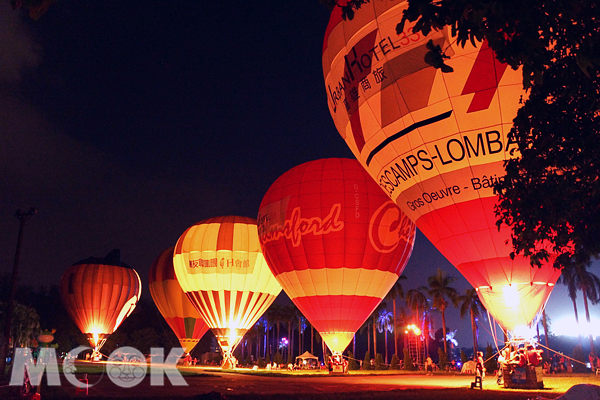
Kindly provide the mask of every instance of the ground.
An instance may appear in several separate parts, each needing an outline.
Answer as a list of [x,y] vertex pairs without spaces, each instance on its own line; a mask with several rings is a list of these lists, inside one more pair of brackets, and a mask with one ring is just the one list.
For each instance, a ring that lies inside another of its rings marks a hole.
[[[164,377],[164,386],[151,385],[149,373],[140,383],[130,388],[124,388],[114,383],[107,375],[102,366],[78,365],[77,378],[86,372],[89,380],[89,395],[79,392],[61,375],[61,387],[43,386],[40,391],[42,399],[84,398],[91,399],[119,398],[146,399],[229,399],[233,400],[252,399],[280,399],[291,400],[310,399],[319,400],[344,398],[349,400],[372,399],[413,399],[417,400],[434,399],[454,400],[465,399],[556,399],[575,384],[584,383],[600,385],[600,376],[590,374],[550,375],[544,377],[544,389],[531,391],[507,389],[497,385],[494,376],[484,378],[482,390],[469,388],[474,376],[455,373],[435,373],[432,377],[419,372],[405,373],[398,371],[352,372],[346,375],[330,375],[324,372],[303,373],[299,372],[274,372],[239,370],[228,372],[213,368],[192,367],[180,369],[188,386],[174,386]],[[16,396],[16,392],[8,393],[8,388],[0,388],[0,398]]]

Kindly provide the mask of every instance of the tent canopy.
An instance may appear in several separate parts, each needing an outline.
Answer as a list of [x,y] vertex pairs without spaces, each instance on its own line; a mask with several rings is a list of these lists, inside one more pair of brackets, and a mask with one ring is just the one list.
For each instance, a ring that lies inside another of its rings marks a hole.
[[313,359],[318,360],[318,357],[317,357],[313,355],[307,351],[301,355],[295,358],[298,359],[304,360],[309,359]]

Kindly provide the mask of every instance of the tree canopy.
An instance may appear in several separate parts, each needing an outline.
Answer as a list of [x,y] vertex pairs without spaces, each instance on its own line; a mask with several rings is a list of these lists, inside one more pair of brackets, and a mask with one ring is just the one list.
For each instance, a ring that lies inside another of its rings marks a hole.
[[[506,63],[514,69],[522,68],[523,85],[528,95],[514,120],[511,133],[521,155],[505,162],[506,176],[494,186],[500,200],[496,208],[497,225],[508,224],[512,230],[513,255],[520,254],[529,258],[532,265],[537,266],[557,254],[555,267],[571,267],[575,264],[587,265],[600,254],[600,182],[600,22],[600,4],[592,0],[408,0],[408,7],[396,30],[402,32],[405,21],[417,22],[412,31],[426,33],[449,25],[459,45],[487,40],[499,61]],[[342,7],[345,18],[353,18],[355,10],[371,0],[321,0],[325,5]],[[432,47],[425,61],[445,72],[444,49]]]

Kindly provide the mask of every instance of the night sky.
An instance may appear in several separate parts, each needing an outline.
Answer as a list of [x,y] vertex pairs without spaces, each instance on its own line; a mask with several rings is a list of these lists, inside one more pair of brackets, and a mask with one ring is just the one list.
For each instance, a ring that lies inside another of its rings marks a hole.
[[[24,10],[12,11],[7,0],[0,3],[0,273],[11,272],[19,224],[13,211],[34,206],[40,210],[26,225],[21,261],[20,283],[36,286],[57,284],[66,267],[89,256],[102,257],[115,248],[121,249],[122,260],[137,269],[144,283],[143,294],[148,297],[147,274],[152,261],[166,248],[173,245],[187,227],[205,218],[221,215],[240,215],[256,218],[262,196],[279,175],[304,162],[327,157],[353,157],[336,130],[328,110],[321,66],[322,43],[329,12],[316,1],[147,1],[142,4],[111,0],[60,0],[38,21],[32,21]],[[456,287],[463,290],[470,286],[419,231],[413,255],[405,271],[405,290],[423,285],[438,267],[457,277]],[[549,298],[548,315],[555,321],[573,309],[561,287]],[[459,320],[457,310],[450,310],[449,329],[459,329],[459,346],[471,346],[470,319]]]

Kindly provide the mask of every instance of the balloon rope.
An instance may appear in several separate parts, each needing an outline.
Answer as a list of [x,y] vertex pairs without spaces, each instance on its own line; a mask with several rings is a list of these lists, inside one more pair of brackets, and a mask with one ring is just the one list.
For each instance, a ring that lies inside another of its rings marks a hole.
[[555,354],[559,354],[567,359],[577,362],[583,365],[587,365],[586,364],[585,362],[582,362],[571,357],[565,355],[541,344],[542,343],[537,343],[537,345],[555,353]]
[[487,312],[488,317],[488,321],[490,325],[491,334],[495,345],[498,349],[497,342],[497,337],[495,327],[492,323],[492,319],[490,315],[488,310],[486,310]]

